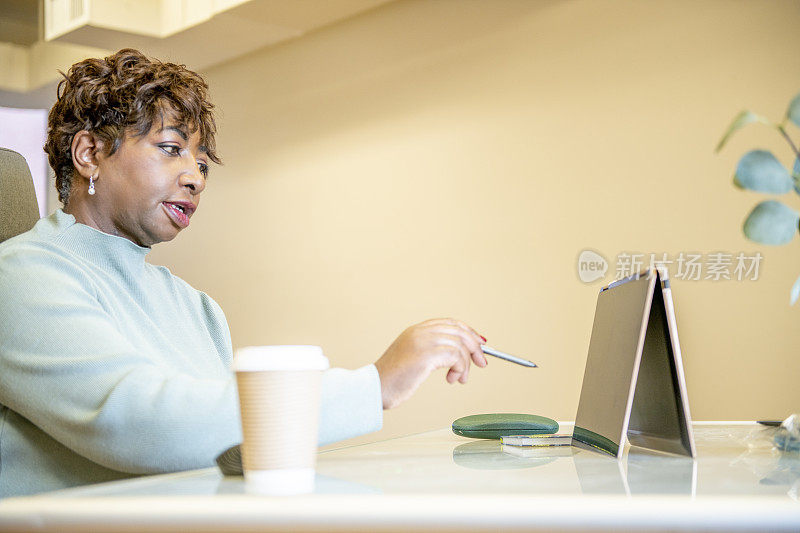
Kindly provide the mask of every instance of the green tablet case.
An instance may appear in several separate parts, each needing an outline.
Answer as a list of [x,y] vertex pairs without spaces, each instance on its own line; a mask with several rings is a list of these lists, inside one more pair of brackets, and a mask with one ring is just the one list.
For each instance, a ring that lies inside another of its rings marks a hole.
[[482,414],[466,416],[455,420],[452,425],[452,429],[455,434],[466,437],[488,439],[498,439],[502,436],[515,435],[550,434],[558,432],[559,426],[557,422],[549,418],[536,415],[509,413],[497,413],[495,414]]

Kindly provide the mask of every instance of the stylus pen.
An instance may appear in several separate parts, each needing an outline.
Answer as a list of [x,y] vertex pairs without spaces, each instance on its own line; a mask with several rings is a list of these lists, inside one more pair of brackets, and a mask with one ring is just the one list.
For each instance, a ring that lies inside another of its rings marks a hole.
[[492,348],[485,345],[481,345],[481,348],[484,353],[501,359],[521,365],[526,367],[537,368],[538,365],[528,360],[517,357],[497,350]]

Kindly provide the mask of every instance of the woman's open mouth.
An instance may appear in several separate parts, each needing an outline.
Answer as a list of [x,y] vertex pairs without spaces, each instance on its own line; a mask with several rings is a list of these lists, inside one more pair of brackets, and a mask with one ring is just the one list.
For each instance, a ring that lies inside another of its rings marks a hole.
[[195,211],[196,206],[190,202],[162,202],[162,205],[170,217],[179,227],[184,228],[189,225],[191,215]]

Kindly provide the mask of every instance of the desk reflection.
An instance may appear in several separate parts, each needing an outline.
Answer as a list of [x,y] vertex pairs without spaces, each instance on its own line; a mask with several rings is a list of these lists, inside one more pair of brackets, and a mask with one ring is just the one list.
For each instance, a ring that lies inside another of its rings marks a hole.
[[[516,447],[498,445],[498,440],[479,440],[458,445],[453,449],[452,458],[455,464],[462,467],[480,470],[503,470],[532,468],[553,462],[558,455],[551,452],[552,448],[541,450],[534,450],[530,448]],[[569,452],[569,447],[557,447],[566,448]],[[538,454],[534,452],[542,452]]]
[[608,455],[583,449],[576,448],[576,452],[573,456],[574,463],[582,494],[625,495],[630,494],[624,472],[622,461]]
[[626,459],[627,472],[626,478],[630,494],[669,494],[695,496],[697,483],[697,461],[689,457],[656,455],[631,448]]
[[504,446],[497,440],[473,440],[448,446],[432,446],[409,449],[404,453],[381,452],[376,444],[372,456],[351,456],[345,451],[321,457],[317,473],[333,478],[358,484],[364,490],[368,487],[384,493],[416,492],[422,482],[430,492],[468,493],[479,492],[507,492],[541,494],[584,494],[617,495],[675,494],[692,496],[696,493],[697,465],[692,459],[639,452],[633,449],[620,460],[600,453],[571,446],[537,448]]
[[[787,496],[796,501],[800,490],[800,454],[780,452],[771,447],[769,440],[748,438],[750,426],[697,426],[699,459],[647,453],[634,447],[629,448],[621,460],[577,447],[553,447],[542,449],[502,446],[498,440],[472,440],[454,435],[447,429],[362,445],[345,447],[320,453],[318,460],[316,494],[460,494],[601,495],[633,497],[640,495],[682,495],[690,498],[722,495]],[[52,493],[75,496],[240,494],[246,492],[242,477],[223,478],[217,468],[136,479]]]

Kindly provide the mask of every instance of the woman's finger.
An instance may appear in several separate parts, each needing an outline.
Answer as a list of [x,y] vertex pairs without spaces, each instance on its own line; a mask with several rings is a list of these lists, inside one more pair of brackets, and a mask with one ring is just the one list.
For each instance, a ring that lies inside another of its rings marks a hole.
[[459,376],[458,372],[457,372],[452,369],[451,369],[447,371],[446,380],[448,384],[452,384],[458,381]]
[[479,343],[485,343],[485,341],[481,335],[470,326],[464,322],[456,320],[458,326],[466,331]]
[[467,363],[464,370],[459,377],[459,382],[463,384],[467,383],[471,364]]
[[437,337],[437,344],[439,349],[444,351],[448,354],[445,358],[444,366],[453,367],[458,366],[460,371],[465,367],[469,365],[471,359],[469,350],[464,344],[460,336],[444,334]]
[[471,359],[480,367],[484,367],[488,364],[486,358],[483,353],[480,345],[480,341],[476,340],[466,329],[448,324],[437,326],[438,331],[446,332],[451,335],[460,337],[459,338],[464,342],[468,349]]
[[474,329],[464,322],[453,318],[445,318],[441,319],[432,319],[423,324],[429,323],[432,325],[438,325],[443,324],[458,327],[464,331],[473,338],[478,344],[485,343],[485,341],[482,336],[475,331]]
[[448,383],[453,383],[456,379],[462,383],[466,383],[469,374],[470,362],[470,351],[464,346],[459,337],[446,336],[440,338],[442,344],[439,349],[444,352],[442,360],[445,363],[441,366],[449,367],[447,378]]

